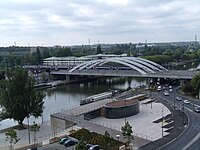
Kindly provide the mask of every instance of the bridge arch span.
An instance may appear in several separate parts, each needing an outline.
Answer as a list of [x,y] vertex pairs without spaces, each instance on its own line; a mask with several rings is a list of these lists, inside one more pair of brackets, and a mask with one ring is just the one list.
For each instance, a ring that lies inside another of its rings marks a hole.
[[145,59],[134,57],[123,57],[117,58],[115,57],[111,58],[99,59],[85,62],[76,66],[70,70],[69,71],[69,72],[73,72],[77,70],[89,69],[93,69],[91,68],[101,66],[110,62],[120,64],[124,66],[130,67],[131,69],[136,71],[143,75],[151,73],[154,73],[162,71],[167,71],[167,69],[156,63]]

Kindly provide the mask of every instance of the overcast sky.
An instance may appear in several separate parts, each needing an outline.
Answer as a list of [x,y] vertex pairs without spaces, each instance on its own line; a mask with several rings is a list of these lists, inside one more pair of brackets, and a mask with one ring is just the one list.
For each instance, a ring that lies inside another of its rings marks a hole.
[[0,46],[8,46],[16,44],[25,46],[32,45],[41,45],[45,46],[54,45],[64,45],[87,44],[90,37],[90,44],[101,43],[121,43],[130,42],[134,43],[143,42],[159,42],[182,41],[193,41],[196,33],[200,37],[200,0],[0,0]]

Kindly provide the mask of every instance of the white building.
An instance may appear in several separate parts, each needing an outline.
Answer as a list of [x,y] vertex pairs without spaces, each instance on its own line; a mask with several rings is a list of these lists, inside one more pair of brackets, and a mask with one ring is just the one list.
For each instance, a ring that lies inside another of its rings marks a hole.
[[43,60],[43,65],[50,66],[75,66],[80,64],[86,61],[93,60],[89,58],[77,57],[49,57],[51,58],[47,58]]
[[128,54],[116,55],[110,54],[112,55],[97,54],[99,55],[92,55],[81,57],[53,57],[47,58],[43,60],[43,65],[50,66],[68,66],[72,67],[80,64],[87,61],[95,60],[101,58],[105,58],[120,57],[126,57],[127,55]]

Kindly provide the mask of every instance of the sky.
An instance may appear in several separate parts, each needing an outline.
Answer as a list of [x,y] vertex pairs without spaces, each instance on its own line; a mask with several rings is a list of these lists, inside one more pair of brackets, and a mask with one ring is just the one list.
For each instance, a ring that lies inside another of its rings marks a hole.
[[149,42],[169,42],[190,41],[194,41],[196,33],[200,38],[200,0],[0,0],[0,46],[10,46],[14,45],[21,46],[42,46],[65,45],[76,45],[89,44],[106,43],[142,43],[146,41]]

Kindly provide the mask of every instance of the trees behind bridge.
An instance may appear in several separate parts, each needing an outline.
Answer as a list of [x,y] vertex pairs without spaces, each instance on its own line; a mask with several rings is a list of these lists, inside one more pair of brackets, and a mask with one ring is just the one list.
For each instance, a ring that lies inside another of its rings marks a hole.
[[160,43],[148,45],[146,43],[144,47],[137,48],[138,45],[142,45],[141,43],[137,44],[124,43],[122,44],[112,44],[90,45],[81,45],[73,47],[63,47],[59,46],[51,47],[39,47],[35,48],[36,52],[31,52],[31,49],[34,49],[34,47],[19,47],[15,46],[7,47],[0,47],[0,67],[10,67],[26,65],[33,65],[41,64],[44,58],[53,57],[61,57],[76,56],[80,56],[93,55],[97,53],[112,54],[120,54],[127,53],[131,56],[139,57],[143,57],[152,61],[163,64],[167,64],[170,62],[184,62],[189,60],[191,61],[196,60],[200,58],[200,44],[196,43],[196,44],[188,42],[189,43]]

